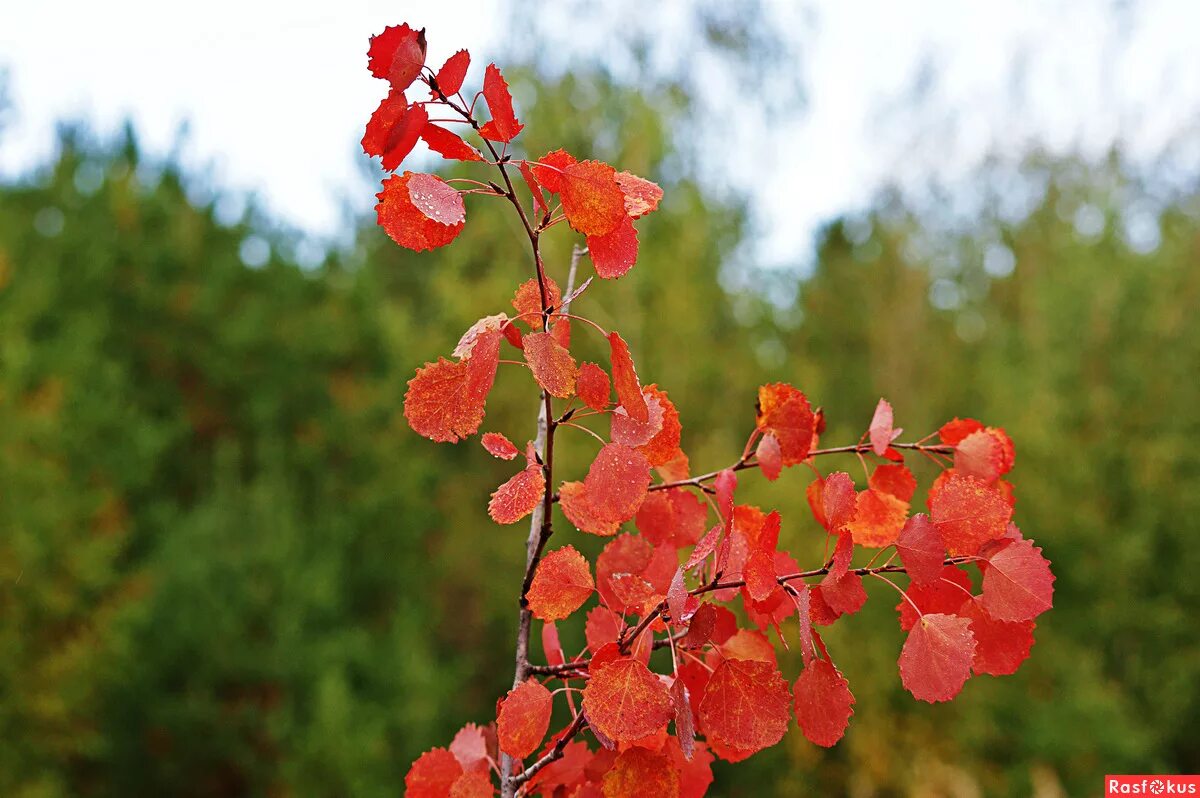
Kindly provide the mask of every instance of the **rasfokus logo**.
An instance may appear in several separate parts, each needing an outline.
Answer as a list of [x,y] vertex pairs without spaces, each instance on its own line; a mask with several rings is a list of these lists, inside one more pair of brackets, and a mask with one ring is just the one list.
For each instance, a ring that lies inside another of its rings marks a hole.
[[1112,796],[1145,795],[1149,796],[1192,795],[1200,796],[1200,775],[1105,775],[1105,798]]

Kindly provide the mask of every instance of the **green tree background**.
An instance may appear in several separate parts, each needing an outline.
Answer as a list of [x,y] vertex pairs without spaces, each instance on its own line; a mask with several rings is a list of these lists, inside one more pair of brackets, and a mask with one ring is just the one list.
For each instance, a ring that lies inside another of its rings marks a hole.
[[[218,220],[222,194],[198,200],[194,178],[140,153],[133,133],[105,142],[68,127],[53,162],[0,189],[0,795],[24,798],[83,796],[395,796],[412,758],[488,715],[510,679],[514,586],[525,556],[519,530],[493,526],[483,513],[488,493],[512,471],[470,443],[438,447],[412,434],[400,413],[405,384],[418,365],[447,351],[476,317],[501,310],[527,271],[519,232],[501,209],[473,202],[471,224],[455,246],[419,257],[396,248],[368,219],[356,219],[353,245],[303,267],[296,235],[251,210],[233,224]],[[880,394],[892,400],[903,427],[923,433],[956,414],[1004,426],[1017,442],[1018,521],[1057,565],[1056,608],[1040,619],[1034,655],[1015,677],[973,679],[952,705],[918,705],[900,687],[895,663],[902,641],[889,594],[875,590],[864,612],[834,627],[826,639],[859,700],[847,739],[828,752],[792,733],[781,746],[718,772],[712,795],[1094,795],[1105,772],[1195,772],[1200,766],[1200,649],[1196,641],[1200,454],[1200,324],[1200,190],[1162,198],[1116,155],[1099,163],[1034,155],[1015,169],[1032,210],[1013,218],[987,170],[974,177],[981,209],[951,224],[892,196],[825,229],[814,271],[756,273],[736,264],[750,229],[740,201],[702,188],[681,155],[679,86],[631,90],[586,69],[545,82],[517,78],[532,153],[561,145],[659,180],[668,191],[662,209],[642,223],[640,264],[628,278],[594,288],[582,301],[601,324],[620,324],[644,376],[669,390],[684,419],[684,446],[701,470],[731,460],[752,421],[756,385],[788,379],[826,408],[829,442],[858,438]],[[804,476],[792,472],[748,496],[784,511],[783,545],[815,561],[824,542],[803,501]],[[486,423],[518,440],[532,430],[535,411],[526,379],[502,370]],[[1129,208],[1150,197],[1159,205],[1157,247],[1131,246],[1122,230]],[[572,237],[563,230],[546,245],[552,273],[563,279]],[[250,267],[239,257],[248,238],[271,245],[266,264]],[[567,447],[564,473],[586,466],[586,450]],[[562,625],[568,649],[582,645],[579,625]],[[1089,228],[1075,223],[1082,206],[1104,223]],[[576,331],[578,357],[595,344]]]

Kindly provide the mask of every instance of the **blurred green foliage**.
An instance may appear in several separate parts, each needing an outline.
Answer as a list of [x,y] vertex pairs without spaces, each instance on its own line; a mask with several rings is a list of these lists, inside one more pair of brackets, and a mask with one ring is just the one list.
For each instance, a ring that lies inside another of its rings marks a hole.
[[[0,794],[22,798],[82,796],[369,796],[398,794],[410,760],[469,721],[485,720],[508,682],[524,530],[493,526],[483,513],[488,493],[513,470],[470,443],[437,446],[410,433],[400,412],[406,382],[418,364],[444,354],[478,316],[501,311],[528,270],[521,233],[501,207],[472,203],[468,228],[452,248],[420,256],[401,251],[364,219],[350,248],[302,268],[294,236],[251,213],[231,223],[173,167],[144,160],[132,138],[104,145],[67,131],[54,164],[0,190],[0,740]],[[1014,216],[992,199],[964,224],[940,228],[896,199],[827,229],[813,274],[727,272],[747,229],[742,206],[703,192],[673,161],[672,94],[622,90],[598,75],[577,74],[525,91],[531,153],[562,145],[659,180],[668,190],[662,209],[640,224],[641,260],[629,278],[592,287],[576,308],[629,339],[644,379],[664,386],[680,408],[693,467],[703,471],[734,459],[752,422],[757,384],[788,379],[826,408],[829,443],[857,439],[881,393],[894,403],[899,423],[918,437],[956,414],[1004,426],[1017,442],[1017,521],[1056,564],[1056,608],[1040,619],[1034,656],[1015,677],[974,679],[952,705],[918,705],[901,688],[894,663],[902,641],[886,591],[826,636],[859,701],[846,741],[827,752],[791,733],[783,745],[719,772],[713,795],[1076,795],[1094,793],[1104,772],[1188,772],[1200,768],[1200,649],[1196,642],[1200,454],[1199,208],[1196,195],[1171,199],[1158,217],[1158,246],[1132,248],[1121,234],[1122,213],[1148,192],[1119,164],[1032,160],[1024,167],[1032,211]],[[814,562],[824,546],[802,498],[808,472],[795,468],[776,484],[747,487],[745,497],[784,511],[783,545]],[[527,374],[503,368],[484,423],[519,442],[531,434],[536,410]],[[573,237],[558,229],[545,246],[551,272],[563,283]],[[583,437],[562,447],[562,474],[579,473],[592,450]],[[577,327],[573,346],[579,359],[603,359],[596,340]],[[266,263],[248,267],[238,254],[267,245]],[[569,650],[583,645],[577,622],[560,628]],[[563,532],[591,554],[601,543]],[[1080,207],[1103,221],[1081,230]]]

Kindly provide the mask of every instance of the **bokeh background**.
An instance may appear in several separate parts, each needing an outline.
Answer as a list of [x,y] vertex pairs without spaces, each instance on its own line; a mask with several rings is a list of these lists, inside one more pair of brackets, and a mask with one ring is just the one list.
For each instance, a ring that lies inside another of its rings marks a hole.
[[[713,796],[1097,796],[1103,774],[1200,771],[1200,62],[1192,3],[915,4],[723,2],[562,3],[348,4],[343,8],[221,3],[185,12],[136,3],[5,9],[1,23],[0,246],[0,796],[397,796],[410,760],[490,712],[510,680],[515,583],[524,559],[523,532],[485,519],[486,496],[512,470],[472,444],[434,445],[410,432],[400,412],[406,380],[483,314],[498,312],[527,272],[521,234],[500,207],[471,203],[471,222],[452,248],[419,256],[398,249],[375,227],[370,208],[379,174],[354,145],[381,92],[364,70],[366,38],[389,23],[428,25],[432,63],[461,46],[506,67],[532,155],[560,145],[657,180],[667,190],[662,209],[641,223],[642,256],[631,276],[588,292],[586,313],[624,331],[644,377],[667,388],[682,413],[685,447],[701,470],[733,460],[752,422],[756,385],[790,380],[826,408],[831,443],[858,439],[880,394],[893,401],[899,424],[921,435],[957,414],[1005,427],[1017,444],[1017,521],[1056,564],[1056,608],[1039,619],[1033,656],[1014,677],[973,679],[952,705],[920,705],[901,689],[895,663],[903,639],[885,591],[826,636],[859,701],[847,738],[828,752],[791,733],[782,745],[718,772]],[[823,541],[804,504],[802,474],[747,493],[784,513],[783,546],[816,559]],[[521,441],[535,420],[527,384],[501,374],[487,424]],[[564,228],[546,243],[551,271],[562,278],[573,238]],[[581,628],[561,625],[568,649],[582,645]],[[583,450],[565,456],[567,470],[586,466]]]

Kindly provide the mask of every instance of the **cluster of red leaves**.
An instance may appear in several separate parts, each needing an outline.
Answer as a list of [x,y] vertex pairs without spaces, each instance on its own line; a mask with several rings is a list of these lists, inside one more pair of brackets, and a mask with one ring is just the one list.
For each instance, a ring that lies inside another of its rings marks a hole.
[[[916,699],[938,703],[955,697],[972,674],[1010,675],[1030,654],[1036,617],[1052,605],[1054,576],[1040,550],[1012,524],[1014,446],[1003,430],[956,418],[939,429],[940,443],[900,443],[892,406],[881,399],[857,446],[820,450],[825,416],[794,386],[780,382],[760,387],[753,429],[736,464],[721,471],[692,477],[683,449],[681,417],[666,390],[640,381],[630,347],[620,335],[562,309],[587,286],[566,297],[539,265],[538,276],[517,287],[511,303],[515,313],[484,316],[462,335],[450,358],[424,365],[409,383],[403,413],[415,431],[435,441],[454,442],[478,432],[500,362],[522,366],[542,394],[549,428],[578,427],[600,442],[584,474],[556,484],[547,453],[528,443],[523,466],[493,491],[487,511],[496,524],[514,524],[543,506],[552,511],[542,530],[554,527],[553,506],[580,532],[608,539],[594,565],[571,544],[536,553],[522,600],[540,626],[545,665],[518,669],[522,681],[498,702],[494,725],[465,727],[447,749],[435,748],[416,760],[406,779],[407,794],[416,798],[470,798],[494,795],[493,774],[543,796],[697,798],[707,792],[715,759],[737,762],[779,742],[793,722],[813,744],[830,747],[844,737],[856,700],[821,636],[821,629],[863,609],[866,577],[888,582],[899,592],[900,682]],[[436,74],[426,66],[424,33],[400,25],[371,40],[370,72],[390,82],[390,92],[368,124],[363,147],[394,170],[420,139],[448,159],[484,161],[481,151],[428,119],[427,105],[461,114],[508,182],[507,165],[515,165],[533,201],[527,217],[510,183],[506,196],[539,231],[561,219],[583,236],[598,275],[609,278],[624,275],[637,258],[635,220],[656,208],[663,194],[658,185],[558,149],[535,161],[511,159],[506,148],[522,129],[500,70],[487,67],[481,94],[491,119],[480,125],[460,93],[471,59],[465,50],[452,55]],[[414,250],[441,246],[456,237],[466,219],[460,191],[433,175],[406,173],[386,179],[378,207],[380,223],[397,242]],[[755,467],[771,482],[801,463],[817,474],[805,490],[815,524],[789,530],[785,539],[825,541],[825,564],[805,572],[781,543],[781,514],[737,501],[738,472]],[[599,332],[609,362],[579,362],[572,352],[571,319]],[[913,512],[919,485],[905,457],[923,455],[942,468],[924,496],[927,512]],[[585,614],[582,645],[568,658],[556,623]],[[839,452],[856,455],[863,475],[818,470],[818,457]],[[487,431],[480,440],[490,454],[508,462],[522,453],[504,433]],[[772,636],[785,646],[793,635],[801,656],[794,680],[780,669]],[[649,666],[654,648],[670,648],[670,671],[657,672]],[[410,103],[404,93],[419,80],[431,98]],[[570,724],[552,733],[556,702]],[[559,680],[573,689],[551,691]]]
[[[445,160],[515,166],[530,196],[531,216],[541,231],[563,220],[586,237],[588,252],[599,277],[619,278],[637,262],[638,238],[633,222],[656,209],[664,192],[652,182],[599,161],[578,159],[560,148],[536,160],[510,158],[508,148],[525,126],[516,117],[508,85],[496,64],[486,66],[481,90],[475,99],[482,98],[491,118],[481,124],[474,116],[476,101],[467,102],[461,93],[470,65],[470,55],[465,49],[452,54],[436,72],[426,64],[427,43],[423,31],[404,25],[389,27],[370,41],[367,64],[372,75],[388,82],[388,92],[367,123],[361,142],[365,154],[380,158],[385,171],[396,171],[420,141]],[[407,172],[385,179],[376,209],[380,226],[401,246],[420,252],[446,245],[462,231],[466,214],[461,191],[436,175]],[[448,113],[464,131],[463,136],[431,120],[430,108]],[[504,171],[506,188],[483,192],[517,200],[516,189]],[[408,91],[416,84],[428,90],[428,97],[409,100]],[[465,134],[477,137],[482,150],[465,140]]]

